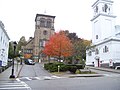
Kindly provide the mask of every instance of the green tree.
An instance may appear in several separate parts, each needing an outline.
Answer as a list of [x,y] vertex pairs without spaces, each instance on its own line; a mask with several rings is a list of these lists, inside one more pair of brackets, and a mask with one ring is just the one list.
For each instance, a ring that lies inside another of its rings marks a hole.
[[73,51],[73,56],[71,57],[69,57],[69,61],[70,59],[72,63],[73,60],[76,60],[76,62],[80,61],[78,62],[82,63],[84,58],[85,61],[86,59],[86,47],[90,45],[91,41],[79,38],[78,38],[77,34],[73,32],[74,33],[69,33],[69,31],[67,30],[65,31],[64,31],[67,36],[68,38],[69,36],[69,38],[72,42],[74,50],[73,49],[74,53]]
[[17,45],[17,51],[19,52],[21,50],[21,46],[25,46],[27,42],[25,38],[25,36],[22,36],[19,41]]
[[10,59],[14,58],[14,52],[12,44],[12,42],[9,42],[9,46],[8,57]]

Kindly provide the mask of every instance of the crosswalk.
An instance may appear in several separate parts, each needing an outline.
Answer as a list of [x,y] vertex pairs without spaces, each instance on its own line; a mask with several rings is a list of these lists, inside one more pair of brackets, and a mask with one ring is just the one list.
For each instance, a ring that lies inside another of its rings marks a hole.
[[0,90],[31,90],[31,88],[24,82],[16,80],[0,80]]
[[63,77],[53,76],[40,76],[38,77],[23,77],[16,79],[19,81],[25,81],[38,80],[48,80],[59,79]]
[[0,80],[0,90],[31,90],[31,88],[25,83],[26,81],[37,80],[50,80],[62,78],[63,77],[53,76],[40,76],[38,77],[24,77],[18,78],[15,80]]

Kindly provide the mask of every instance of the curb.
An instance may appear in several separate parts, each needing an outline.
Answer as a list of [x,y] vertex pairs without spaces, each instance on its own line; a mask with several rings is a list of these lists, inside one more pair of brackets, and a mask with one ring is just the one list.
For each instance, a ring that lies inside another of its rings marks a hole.
[[116,73],[120,74],[120,71],[114,70],[110,70],[99,68],[90,67],[88,68],[93,69],[103,71]]
[[69,78],[80,77],[103,77],[105,75],[101,74],[84,74],[80,75],[82,74],[78,74],[76,75],[72,75],[68,76]]

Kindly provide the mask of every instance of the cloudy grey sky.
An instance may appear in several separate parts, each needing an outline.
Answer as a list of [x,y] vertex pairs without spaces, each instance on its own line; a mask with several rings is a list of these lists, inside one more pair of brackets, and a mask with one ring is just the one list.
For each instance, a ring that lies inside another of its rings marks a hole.
[[[45,10],[47,15],[51,15],[56,16],[55,21],[55,30],[58,31],[61,29],[64,30],[69,30],[70,32],[74,32],[79,36],[77,37],[84,38],[90,40],[92,37],[92,25],[90,19],[92,19],[93,15],[92,4],[97,0],[0,0],[0,19],[4,24],[11,41],[19,41],[20,37],[25,36],[26,38],[27,39],[32,36],[32,37],[34,36],[35,26],[35,17],[37,13],[40,14],[44,14]],[[119,25],[120,25],[120,10],[119,12],[120,4],[120,0],[112,0],[114,1],[113,8],[114,15],[118,16],[117,17],[116,20],[116,24]]]

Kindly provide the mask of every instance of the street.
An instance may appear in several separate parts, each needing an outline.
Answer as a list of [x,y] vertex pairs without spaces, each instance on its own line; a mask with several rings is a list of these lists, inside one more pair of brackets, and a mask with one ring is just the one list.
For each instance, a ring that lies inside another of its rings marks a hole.
[[94,71],[100,74],[101,74],[105,75],[101,77],[76,77],[72,78],[65,76],[61,76],[61,77],[53,75],[48,72],[43,68],[43,64],[36,63],[35,65],[23,65],[22,69],[17,79],[15,80],[1,80],[0,83],[0,90],[120,90],[120,74],[115,73],[111,72],[107,72],[103,71],[95,70],[92,69],[92,71]]
[[94,77],[90,78],[66,78],[62,79],[48,80],[36,80],[28,81],[26,82],[30,87],[31,85],[32,90],[120,90],[120,77],[110,78],[112,77]]
[[23,68],[19,77],[20,80],[25,82],[28,86],[30,86],[32,90],[120,90],[120,74],[113,73],[109,72],[94,70],[92,70],[98,73],[104,74],[104,77],[78,77],[74,78],[62,77],[56,77],[50,74],[46,71],[43,68],[41,64],[36,64],[35,66],[29,65],[25,65]]

